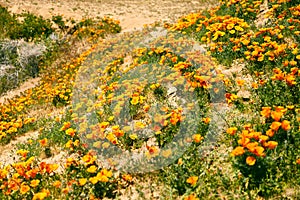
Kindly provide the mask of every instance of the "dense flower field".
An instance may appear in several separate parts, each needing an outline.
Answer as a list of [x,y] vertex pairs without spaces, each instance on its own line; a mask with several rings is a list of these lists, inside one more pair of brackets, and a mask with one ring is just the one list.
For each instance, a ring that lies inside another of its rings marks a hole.
[[[67,39],[72,42],[80,40],[88,43],[90,48],[77,57],[69,57],[67,62],[42,67],[40,85],[0,105],[0,141],[4,144],[30,130],[39,130],[39,138],[19,145],[17,153],[20,160],[8,165],[2,165],[0,169],[0,199],[81,199],[126,198],[135,187],[138,198],[156,198],[137,189],[150,180],[162,199],[180,198],[185,199],[296,199],[300,197],[300,121],[299,90],[300,73],[299,64],[300,6],[297,1],[279,0],[223,0],[214,8],[184,16],[173,24],[155,24],[147,26],[142,30],[101,39],[107,33],[119,32],[118,21],[106,17],[96,25],[89,19],[81,21]],[[35,117],[33,111],[45,105],[64,109],[59,115]],[[216,103],[229,110],[220,112],[217,117],[214,111]],[[240,66],[242,70],[238,73],[222,73]],[[54,157],[61,154],[67,155],[56,162],[49,162]],[[222,116],[224,123],[220,123],[216,118]],[[246,96],[239,92],[245,91],[250,94]]]

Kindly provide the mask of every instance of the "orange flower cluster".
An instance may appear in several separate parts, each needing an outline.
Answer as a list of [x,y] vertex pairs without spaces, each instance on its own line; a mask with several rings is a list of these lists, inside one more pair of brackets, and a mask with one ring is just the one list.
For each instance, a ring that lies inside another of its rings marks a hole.
[[276,131],[278,131],[280,127],[285,131],[287,131],[291,129],[290,122],[287,120],[281,120],[284,114],[285,114],[287,110],[288,109],[281,106],[276,106],[274,112],[271,107],[263,107],[261,113],[261,115],[265,117],[267,119],[270,117],[274,120],[270,126],[270,128],[266,133],[268,136],[273,137]]
[[88,37],[86,41],[93,42],[97,41],[99,38],[103,38],[107,33],[119,33],[121,29],[119,20],[115,20],[112,18],[108,17],[104,17],[101,19],[96,21],[90,18],[82,19],[79,24],[77,30],[73,33],[73,37],[79,37],[77,38]]
[[263,0],[221,0],[221,5],[222,5],[220,9],[224,9],[228,13],[234,16],[236,16],[243,19],[250,20],[254,20],[259,13],[260,11],[260,7],[263,2]]
[[[52,69],[48,66],[40,66],[42,69],[41,79],[36,87],[27,90],[19,96],[9,99],[3,104],[0,103],[0,140],[4,139],[8,140],[15,135],[31,126],[35,122],[34,118],[26,116],[26,114],[30,108],[45,103],[52,103],[56,106],[60,104],[65,105],[69,103],[72,93],[73,81],[75,80],[76,72],[79,66],[92,51],[95,47],[95,45],[89,49],[78,57],[71,59],[69,63],[63,64],[57,69]],[[119,21],[113,19],[105,16],[97,25],[95,30],[90,27],[84,26],[82,32],[87,31],[93,35],[90,40],[101,37],[108,33],[116,33],[120,31]],[[94,20],[91,19],[83,19],[79,24],[81,25],[90,23]],[[75,32],[71,37],[78,38],[78,32]],[[80,29],[76,30],[80,32]]]
[[[265,149],[274,149],[279,144],[275,141],[271,141],[269,136],[264,134],[261,132],[254,131],[251,127],[251,125],[245,125],[243,130],[237,135],[239,139],[238,138],[238,143],[240,146],[235,147],[235,148],[231,153],[232,156],[246,156],[246,163],[249,165],[254,165],[258,157],[265,157],[266,155]],[[231,135],[235,135],[237,131],[237,127],[231,127],[227,129],[227,133]]]
[[10,138],[17,134],[21,131],[20,130],[29,126],[35,122],[35,118],[29,117],[22,113],[26,110],[26,107],[29,103],[26,101],[27,97],[23,97],[23,98],[12,100],[8,100],[8,104],[3,104],[3,106],[0,102],[0,141],[4,138]]
[[[78,56],[69,58],[69,62],[63,64],[51,66],[40,66],[41,70],[41,75],[40,80],[36,87],[26,90],[22,94],[11,99],[6,100],[3,105],[0,102],[0,142],[8,141],[13,137],[20,133],[30,130],[38,119],[27,115],[33,110],[41,105],[45,106],[51,104],[58,106],[69,104],[72,96],[72,90],[76,75],[80,65],[85,59],[94,49],[97,45],[93,45],[90,49]],[[56,194],[57,199],[66,198],[66,195],[73,190],[73,185],[80,186],[87,184],[91,185],[97,181],[105,183],[112,178],[112,171],[97,168],[98,174],[94,177],[75,178],[64,169],[64,174],[57,175],[58,164],[49,164],[45,162],[41,162],[33,157],[28,157],[33,151],[21,149],[16,152],[21,158],[22,162],[17,162],[0,168],[0,188],[2,198],[27,199],[39,200],[49,198]],[[94,35],[86,40],[94,42],[101,37],[108,33],[115,33],[120,31],[119,22],[109,18],[104,18],[94,29],[85,27],[80,29],[70,37],[75,40],[78,39],[78,35],[88,33]],[[79,147],[79,140],[74,138],[77,134],[77,130],[71,126],[71,121],[63,122],[60,131],[66,134],[70,139],[65,146],[73,151],[75,147]],[[80,163],[80,159],[76,159],[68,158],[65,167],[67,168],[76,164]],[[48,146],[48,137],[36,140],[43,147]],[[93,164],[95,160],[92,155],[91,158],[87,155],[83,157],[83,162]],[[80,170],[91,171],[92,173],[93,169],[84,164]],[[114,134],[121,134],[120,130],[114,129]],[[60,123],[60,117],[56,117],[55,122]],[[105,124],[100,124],[99,129],[105,127]],[[81,24],[87,23],[87,20],[83,20]]]
[[237,100],[238,98],[239,97],[235,94],[227,93],[225,95],[227,103],[229,104]]
[[74,73],[69,70],[69,66],[73,66],[72,69],[73,70],[78,67],[81,62],[92,50],[89,50],[76,60],[75,63],[64,66],[64,73],[58,71],[54,73],[50,74],[44,74],[41,81],[40,85],[36,86],[35,88],[26,90],[23,95],[8,100],[8,102],[4,104],[0,104],[0,140],[4,138],[9,139],[23,129],[31,125],[35,122],[35,118],[26,116],[27,109],[31,107],[40,105],[42,103],[62,101],[68,104],[69,98],[71,95],[71,81],[74,80]]
[[91,183],[95,185],[98,182],[108,182],[109,180],[109,178],[111,178],[113,174],[111,173],[113,172],[105,169],[102,169],[95,177],[91,177],[89,180]]
[[[299,68],[295,67],[293,67],[290,69],[290,73],[285,72],[287,71],[282,71],[281,69],[277,68],[273,69],[274,74],[271,78],[271,80],[285,81],[287,85],[292,86],[296,85],[297,83],[296,78],[300,76],[300,72]],[[298,63],[295,61],[291,61],[288,63],[292,66],[294,66]],[[294,62],[296,63],[293,63]]]
[[[262,28],[257,32],[252,35],[248,35],[249,38],[247,40],[251,43],[247,44],[243,44],[246,49],[247,47],[247,50],[243,52],[245,59],[252,61],[260,61],[258,62],[266,61],[275,62],[275,58],[277,58],[285,55],[287,48],[291,49],[295,48],[295,44],[290,45],[288,46],[283,40],[284,37],[282,33],[283,26],[277,26],[279,27]],[[238,47],[242,47],[241,45]],[[293,61],[292,64],[294,64]]]
[[197,181],[198,181],[198,177],[196,176],[192,176],[190,177],[185,181],[188,183],[193,186],[196,185]]
[[174,30],[172,31],[178,30],[182,30],[190,27],[197,24],[200,20],[206,19],[206,17],[200,13],[192,13],[188,15],[183,17],[182,18],[178,20],[176,24],[172,26],[170,30]]
[[[37,187],[40,181],[37,177],[42,176],[53,175],[58,168],[58,164],[48,164],[44,162],[40,163],[37,167],[34,163],[35,159],[34,157],[31,157],[26,161],[12,164],[12,166],[7,166],[0,170],[0,179],[1,189],[5,195],[10,195],[13,193],[20,193],[20,195],[24,195],[28,194],[30,190],[37,191]],[[43,189],[42,193],[43,192],[47,191],[47,195],[45,197],[49,196],[50,194],[49,190]],[[34,195],[38,196],[39,192]],[[35,200],[38,197],[34,197]]]
[[202,36],[201,41],[209,43],[212,41],[225,41],[221,38],[225,35],[233,36],[240,35],[246,30],[250,27],[245,21],[239,18],[233,17],[232,17],[228,15],[224,16],[214,16],[210,18],[207,18],[199,23],[197,28],[196,31],[201,31],[202,29],[206,29],[207,31],[203,37]]
[[145,99],[145,97],[140,95],[138,95],[140,94],[136,92],[137,93],[135,93],[132,95],[132,99],[130,103],[133,105],[142,104],[143,104],[143,103]]
[[182,115],[183,109],[181,108],[177,108],[179,109],[171,110],[173,111],[169,114],[170,116],[170,123],[174,125],[175,125],[179,122],[183,121],[184,117]]
[[[261,114],[265,119],[267,121],[273,120],[273,122],[269,122],[266,124],[270,124],[269,129],[265,133],[254,131],[251,127],[251,125],[245,125],[243,130],[238,134],[239,139],[237,141],[240,146],[238,146],[232,151],[231,156],[238,156],[247,155],[246,163],[249,165],[254,165],[257,157],[262,157],[266,156],[266,149],[275,149],[278,145],[278,141],[269,140],[277,134],[281,134],[277,132],[281,129],[280,128],[284,131],[289,131],[291,128],[290,121],[286,120],[282,120],[288,109],[293,109],[290,106],[286,108],[282,106],[277,106],[272,109],[272,107],[263,107],[261,113]],[[226,132],[234,137],[236,134],[238,129],[235,127],[229,127]]]

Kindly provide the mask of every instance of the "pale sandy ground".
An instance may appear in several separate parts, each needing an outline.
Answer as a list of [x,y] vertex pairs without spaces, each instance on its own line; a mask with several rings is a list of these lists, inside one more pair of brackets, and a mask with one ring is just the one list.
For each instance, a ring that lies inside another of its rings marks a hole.
[[182,0],[178,1],[172,0],[121,0],[76,0],[21,0],[23,1],[15,0],[1,0],[0,3],[8,7],[12,12],[19,13],[23,10],[29,11],[47,18],[49,18],[54,15],[62,14],[68,18],[70,17],[79,20],[86,16],[101,17],[106,16],[110,16],[120,21],[120,23],[124,31],[131,30],[135,28],[139,28],[146,24],[152,23],[156,21],[168,21],[176,19],[185,14],[198,11],[202,8],[206,8],[211,1],[209,0],[196,0],[192,1],[188,0]]
[[12,164],[13,162],[18,160],[19,156],[16,155],[17,148],[17,144],[23,143],[27,141],[30,138],[37,138],[38,136],[38,131],[33,131],[35,132],[29,132],[24,135],[19,137],[15,140],[12,141],[8,144],[4,146],[0,146],[0,168],[2,164],[4,167],[5,165]]
[[19,88],[9,91],[4,95],[2,96],[0,96],[0,105],[2,102],[2,104],[4,103],[6,99],[10,99],[17,95],[19,95],[23,92],[27,90],[36,86],[40,79],[41,78],[33,78],[29,80],[28,80],[22,84],[21,85]]

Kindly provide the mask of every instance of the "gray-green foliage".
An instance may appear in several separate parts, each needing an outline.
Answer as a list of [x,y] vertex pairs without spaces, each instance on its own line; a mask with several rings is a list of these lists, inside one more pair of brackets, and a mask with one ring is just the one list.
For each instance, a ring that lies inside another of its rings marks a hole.
[[28,43],[23,41],[5,40],[0,42],[0,95],[7,91],[11,89],[16,87],[25,80],[30,77],[37,77],[39,69],[38,65],[41,58],[46,49],[45,45],[40,45]]

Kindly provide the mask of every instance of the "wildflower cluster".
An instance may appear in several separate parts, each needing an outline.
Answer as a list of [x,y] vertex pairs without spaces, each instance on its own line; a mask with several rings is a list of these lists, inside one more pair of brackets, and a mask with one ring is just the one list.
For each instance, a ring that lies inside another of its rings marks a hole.
[[[79,146],[79,140],[75,138],[76,130],[72,128],[70,123],[68,123],[68,117],[64,118],[56,117],[54,125],[50,131],[55,131],[56,137],[52,137],[48,129],[40,129],[41,135],[37,141],[29,141],[29,149],[21,149],[16,152],[20,157],[21,162],[16,162],[10,165],[1,166],[1,175],[0,179],[1,191],[1,198],[45,199],[54,196],[61,198],[73,198],[82,195],[90,195],[89,198],[93,198],[113,195],[112,190],[115,190],[115,185],[110,183],[115,181],[112,172],[97,165],[94,161],[86,164],[88,155],[86,156],[82,155],[83,159],[79,165],[73,164],[81,160],[74,159],[74,161],[67,159],[66,164],[63,168],[65,174],[62,174],[62,164],[49,164],[41,160],[40,153],[45,152],[47,157],[51,156],[54,149],[49,144],[67,142],[64,144],[66,149],[73,149]],[[49,107],[52,105],[57,106],[68,105],[72,94],[72,88],[76,73],[81,63],[91,52],[95,48],[92,45],[91,48],[77,57],[73,56],[68,63],[61,63],[60,66],[44,66],[42,70],[39,84],[35,87],[27,90],[20,95],[10,99],[6,99],[4,103],[0,105],[1,110],[0,119],[0,136],[1,142],[8,142],[16,136],[23,133],[36,128],[36,122],[42,118],[33,117],[34,114],[28,114],[45,104]],[[110,18],[104,18],[97,28],[97,37],[102,37],[107,33],[120,31],[118,23]],[[83,174],[69,173],[73,171],[77,166],[79,172],[87,171]],[[78,37],[75,33],[71,36],[70,41],[75,42]],[[89,30],[88,25],[84,25],[85,31]],[[35,148],[43,150],[40,152],[36,152]],[[92,188],[94,188],[92,193],[87,193]],[[28,157],[33,154],[38,157]],[[89,34],[87,40],[91,40]],[[93,163],[93,167],[88,165]],[[77,181],[77,176],[81,176]],[[77,148],[78,151],[83,148]]]
[[[251,188],[260,188],[261,195],[267,196],[272,195],[267,188],[273,187],[273,191],[282,192],[280,184],[275,183],[286,180],[298,169],[296,162],[299,156],[297,145],[299,145],[299,123],[298,119],[299,99],[299,71],[298,67],[299,59],[299,3],[295,1],[278,1],[274,0],[269,2],[257,1],[222,1],[221,6],[206,12],[201,12],[197,14],[191,14],[180,20],[174,26],[170,26],[170,30],[186,32],[192,36],[196,36],[197,40],[207,46],[210,55],[214,57],[222,64],[233,67],[236,62],[245,64],[244,70],[250,79],[245,80],[236,78],[237,74],[232,77],[225,77],[224,82],[227,87],[226,100],[230,104],[253,114],[249,123],[234,122],[226,132],[233,141],[233,149],[232,153],[234,164],[249,181]],[[241,89],[250,91],[249,102],[243,102],[243,98],[237,94]],[[266,20],[261,27],[257,22],[263,18],[258,18],[261,11],[265,16]],[[270,178],[280,169],[286,171],[282,174],[277,176],[276,180]],[[190,21],[191,16],[199,16],[197,20],[190,24],[185,23]],[[285,170],[287,165],[292,166],[290,171]],[[262,112],[260,116],[256,113]]]
[[243,19],[248,22],[248,21],[255,20],[257,16],[260,12],[260,7],[263,3],[263,0],[230,0],[232,1],[225,0],[221,0],[221,5],[217,12],[215,13],[218,15],[228,15],[237,17],[241,19]]
[[[205,137],[205,130],[191,124],[199,124],[207,111],[200,112],[198,107],[208,105],[209,99],[209,90],[214,85],[222,82],[222,75],[213,73],[212,61],[200,54],[195,53],[191,48],[192,42],[185,38],[179,37],[174,34],[158,38],[148,45],[151,47],[132,47],[127,44],[120,46],[124,40],[137,45],[140,40],[144,40],[145,35],[152,33],[156,29],[146,29],[141,33],[135,33],[135,38],[132,39],[125,34],[122,38],[110,42],[109,49],[104,42],[103,46],[91,54],[90,60],[85,62],[78,74],[74,95],[74,114],[73,121],[78,123],[78,135],[85,144],[105,157],[112,159],[117,167],[127,167],[123,170],[138,170],[147,163],[153,166],[142,170],[151,170],[175,158],[178,153],[178,142],[182,142],[189,146],[194,137],[197,142],[201,142],[201,135],[195,135],[198,131]],[[96,60],[101,51],[107,51],[108,48],[109,53],[103,60]],[[132,53],[128,55],[118,55],[117,52],[125,52],[132,49]],[[182,126],[187,127],[189,131],[181,132]],[[129,164],[123,166],[125,162],[135,166],[129,169]],[[202,97],[203,101],[193,102],[198,98]],[[209,117],[203,123],[209,124]],[[114,44],[118,44],[116,50]],[[91,84],[94,87],[86,87]]]
[[[16,135],[23,133],[27,131],[31,128],[30,124],[32,124],[36,121],[34,117],[29,117],[25,114],[33,107],[36,107],[43,104],[52,104],[55,106],[60,106],[69,104],[70,99],[72,95],[72,83],[76,75],[76,71],[81,63],[90,53],[95,47],[93,45],[90,49],[83,53],[78,57],[71,60],[67,63],[61,63],[60,70],[49,70],[50,66],[41,66],[42,70],[41,78],[40,82],[36,87],[27,90],[22,94],[13,98],[7,100],[7,101],[0,105],[0,111],[1,109],[0,118],[0,139],[7,142]],[[107,18],[102,22],[103,26],[100,27],[103,33],[110,33],[106,30],[110,25],[117,26],[112,19]],[[30,126],[29,128],[25,128],[29,126]]]
[[15,198],[20,198],[40,199],[44,199],[50,196],[50,190],[45,188],[45,184],[44,180],[48,179],[50,180],[54,180],[58,177],[55,171],[59,168],[57,164],[48,164],[44,162],[37,164],[35,157],[26,158],[26,155],[24,157],[24,152],[18,151],[23,154],[23,158],[27,159],[22,162],[18,162],[0,169],[0,178],[1,190],[4,196],[9,196]]

